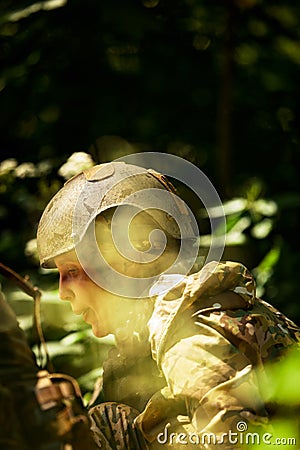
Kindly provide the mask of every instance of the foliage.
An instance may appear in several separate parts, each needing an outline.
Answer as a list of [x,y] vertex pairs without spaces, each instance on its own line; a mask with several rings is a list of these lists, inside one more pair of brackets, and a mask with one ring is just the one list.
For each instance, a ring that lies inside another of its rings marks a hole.
[[290,449],[299,447],[299,419],[300,391],[297,380],[298,380],[300,367],[300,353],[299,348],[291,348],[284,360],[270,365],[266,367],[266,377],[264,377],[258,372],[258,376],[260,381],[262,397],[266,403],[274,410],[276,411],[270,425],[266,442],[263,442],[263,432],[260,438],[260,442],[255,441],[257,445],[250,446],[254,450],[270,448],[270,445],[276,445],[277,439],[277,447],[281,445]]
[[[99,350],[94,350],[95,341],[83,324],[76,323],[57,299],[57,275],[53,272],[44,273],[38,266],[35,255],[35,237],[38,220],[49,199],[77,169],[137,151],[160,151],[176,154],[198,165],[217,187],[224,204],[227,220],[227,244],[223,258],[240,260],[255,273],[259,293],[296,321],[300,321],[297,274],[300,269],[300,258],[297,246],[299,239],[299,138],[300,6],[292,0],[230,0],[226,2],[201,0],[80,0],[17,1],[0,1],[0,145],[2,162],[0,166],[0,259],[25,275],[29,273],[33,281],[45,290],[45,332],[58,370],[63,369],[81,379],[84,392],[88,392],[95,377],[101,374],[96,367],[111,343],[99,343]],[[19,298],[14,304],[30,337],[32,305]],[[209,240],[209,230],[200,207],[192,199],[192,207],[203,228],[202,246]],[[93,353],[98,362],[91,358],[82,366],[81,356]],[[179,185],[178,190],[189,203],[190,196]],[[62,347],[67,355],[65,361],[59,356]],[[57,317],[66,317],[65,321],[56,326]]]

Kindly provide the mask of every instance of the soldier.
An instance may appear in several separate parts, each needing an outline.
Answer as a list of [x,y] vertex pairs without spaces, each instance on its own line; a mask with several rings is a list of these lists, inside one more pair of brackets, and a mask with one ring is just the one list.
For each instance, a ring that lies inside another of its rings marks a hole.
[[[90,410],[91,428],[97,447],[106,449],[183,448],[239,448],[243,442],[233,441],[242,423],[259,429],[269,422],[269,411],[260,394],[260,379],[265,376],[265,364],[282,358],[288,348],[299,342],[300,332],[297,326],[274,308],[256,297],[254,278],[241,263],[227,262],[210,262],[198,272],[188,274],[188,253],[178,262],[180,243],[180,231],[176,222],[170,215],[153,207],[139,208],[132,214],[132,200],[141,189],[156,189],[173,193],[175,188],[162,176],[154,171],[119,162],[98,165],[70,179],[48,204],[40,221],[37,238],[41,265],[46,268],[57,267],[60,275],[60,298],[70,302],[75,314],[82,314],[83,319],[92,326],[93,333],[99,337],[111,334],[115,336],[116,348],[112,350],[104,366],[103,396],[105,401]],[[129,256],[119,251],[117,240],[125,242],[127,228],[131,245]],[[187,212],[171,198],[171,207],[183,218]],[[126,227],[129,215],[132,220]]]

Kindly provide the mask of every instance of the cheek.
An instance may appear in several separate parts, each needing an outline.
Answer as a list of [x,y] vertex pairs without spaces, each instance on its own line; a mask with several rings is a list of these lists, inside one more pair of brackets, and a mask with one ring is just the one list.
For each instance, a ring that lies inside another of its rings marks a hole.
[[88,278],[87,279],[78,281],[76,286],[78,298],[83,301],[89,306],[93,308],[94,310],[97,309],[97,304],[99,307],[100,301],[100,299],[102,292],[101,288],[100,288],[93,282]]

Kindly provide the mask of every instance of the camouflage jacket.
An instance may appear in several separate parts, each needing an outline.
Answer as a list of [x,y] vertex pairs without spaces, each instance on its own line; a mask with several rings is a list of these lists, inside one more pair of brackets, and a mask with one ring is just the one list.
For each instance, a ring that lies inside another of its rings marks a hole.
[[[294,323],[270,305],[256,297],[255,283],[251,274],[242,264],[230,262],[222,263],[211,262],[198,272],[187,277],[181,283],[165,293],[157,297],[153,314],[149,322],[150,337],[152,356],[165,378],[167,386],[152,397],[136,421],[148,441],[158,441],[174,448],[189,448],[186,436],[188,430],[193,439],[191,449],[198,443],[198,448],[234,448],[222,436],[230,430],[235,432],[251,423],[259,427],[268,422],[268,413],[259,389],[260,378],[265,376],[264,367],[266,362],[278,360],[283,356],[285,349],[300,341],[300,330]],[[199,443],[199,437],[206,433],[213,433],[222,445],[210,447],[204,440]],[[173,424],[176,431],[170,443],[170,434]],[[178,414],[185,415],[178,423]]]

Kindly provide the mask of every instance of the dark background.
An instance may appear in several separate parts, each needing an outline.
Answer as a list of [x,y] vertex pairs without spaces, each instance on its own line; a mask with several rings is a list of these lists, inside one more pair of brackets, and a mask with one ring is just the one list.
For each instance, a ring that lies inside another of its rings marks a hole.
[[[300,321],[299,282],[300,265],[299,244],[299,210],[300,26],[300,4],[292,0],[235,0],[219,1],[197,0],[82,0],[32,2],[33,1],[0,1],[0,147],[2,163],[0,169],[0,259],[25,275],[29,271],[38,276],[37,264],[26,250],[26,243],[35,237],[38,220],[46,203],[64,181],[57,171],[72,153],[82,151],[91,154],[95,162],[104,162],[132,152],[151,151],[172,153],[191,161],[204,171],[216,187],[223,201],[228,202],[228,231],[234,230],[244,238],[236,238],[226,251],[226,257],[241,260],[255,272],[261,294],[295,320]],[[243,206],[233,209],[232,199],[245,199]]]

